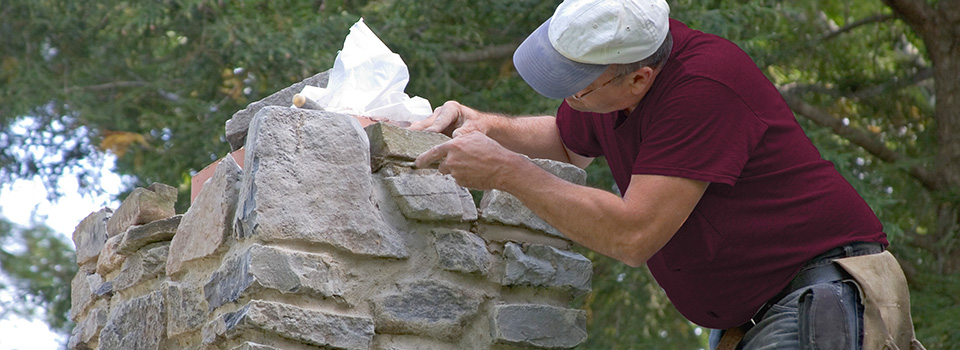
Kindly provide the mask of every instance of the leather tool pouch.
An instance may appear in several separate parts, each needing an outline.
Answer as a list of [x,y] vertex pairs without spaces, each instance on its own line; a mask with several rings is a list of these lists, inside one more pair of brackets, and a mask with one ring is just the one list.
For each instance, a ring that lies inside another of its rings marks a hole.
[[859,337],[859,320],[856,313],[858,303],[857,288],[854,284],[845,290],[841,287],[841,283],[853,283],[851,282],[836,282],[824,284],[817,284],[802,294],[799,301],[799,324],[800,350],[854,350]]
[[855,279],[861,290],[864,309],[863,334],[863,350],[887,349],[892,350],[920,350],[925,348],[916,340],[910,312],[910,299],[905,277],[897,261],[888,250],[882,253],[838,259],[834,261],[846,270]]

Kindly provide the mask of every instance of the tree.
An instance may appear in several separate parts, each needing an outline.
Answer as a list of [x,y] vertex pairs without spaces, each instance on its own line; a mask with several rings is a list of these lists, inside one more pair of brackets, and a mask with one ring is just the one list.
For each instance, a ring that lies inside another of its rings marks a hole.
[[[530,0],[452,1],[347,0],[230,2],[207,0],[118,1],[12,0],[0,8],[0,162],[0,182],[39,175],[52,185],[65,169],[100,160],[106,152],[118,157],[116,172],[136,178],[135,187],[155,181],[181,186],[180,212],[185,211],[190,174],[229,151],[223,139],[224,121],[246,104],[330,67],[349,26],[362,15],[376,34],[406,61],[412,77],[407,93],[425,97],[437,105],[450,98],[482,109],[514,114],[551,114],[558,102],[538,96],[514,72],[510,58],[515,47],[551,13],[559,1],[546,2]],[[780,90],[823,156],[832,161],[877,212],[907,273],[914,293],[917,327],[922,340],[933,349],[960,343],[955,317],[960,301],[960,253],[957,236],[960,226],[960,138],[954,137],[960,129],[960,51],[958,1],[896,0],[837,2],[824,1],[784,2],[768,0],[671,1],[672,15],[697,29],[729,38],[749,53]],[[629,348],[628,342],[641,341],[625,334],[642,333],[650,347],[677,345],[645,330],[666,330],[670,340],[683,339],[681,347],[698,342],[689,323],[680,320],[645,273],[596,256],[596,294],[582,301],[591,314],[590,341],[584,348]],[[601,165],[589,168],[594,185],[607,190],[612,186]],[[96,191],[96,179],[89,173],[79,175],[88,190]]]
[[32,318],[38,311],[43,310],[47,324],[55,331],[68,334],[74,325],[68,316],[71,305],[70,296],[71,282],[78,269],[72,243],[64,240],[60,235],[38,222],[33,222],[30,227],[20,227],[0,217],[0,269],[11,282],[10,286],[0,282],[0,291],[8,293],[14,297],[10,302],[0,302],[0,319],[5,318],[9,313]]

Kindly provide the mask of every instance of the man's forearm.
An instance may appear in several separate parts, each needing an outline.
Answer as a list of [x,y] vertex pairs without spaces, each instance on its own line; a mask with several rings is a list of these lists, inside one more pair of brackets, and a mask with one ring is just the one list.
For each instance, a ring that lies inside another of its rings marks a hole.
[[589,160],[571,153],[566,149],[561,140],[555,118],[551,116],[510,117],[494,114],[488,114],[491,126],[488,135],[502,145],[515,152],[524,154],[532,158],[551,159],[571,163],[583,167],[589,164]]

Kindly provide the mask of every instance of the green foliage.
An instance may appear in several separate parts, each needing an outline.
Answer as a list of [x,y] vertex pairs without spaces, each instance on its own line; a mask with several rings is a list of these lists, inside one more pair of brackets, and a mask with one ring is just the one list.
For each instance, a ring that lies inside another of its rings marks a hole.
[[0,303],[0,318],[5,317],[7,312],[27,317],[34,317],[39,310],[44,310],[45,320],[52,329],[67,334],[75,325],[68,318],[71,305],[70,296],[71,281],[77,272],[76,258],[71,242],[65,241],[60,234],[54,232],[49,228],[35,221],[30,227],[20,227],[0,217],[0,270],[12,282],[11,286],[0,283],[0,290],[14,296],[12,301]]

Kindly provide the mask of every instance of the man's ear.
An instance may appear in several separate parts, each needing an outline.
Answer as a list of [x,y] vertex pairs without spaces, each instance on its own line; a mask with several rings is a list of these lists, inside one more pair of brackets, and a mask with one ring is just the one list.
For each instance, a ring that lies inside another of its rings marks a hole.
[[630,87],[633,92],[638,94],[646,91],[646,90],[652,82],[654,73],[653,68],[647,66],[639,69],[627,75],[627,80]]

